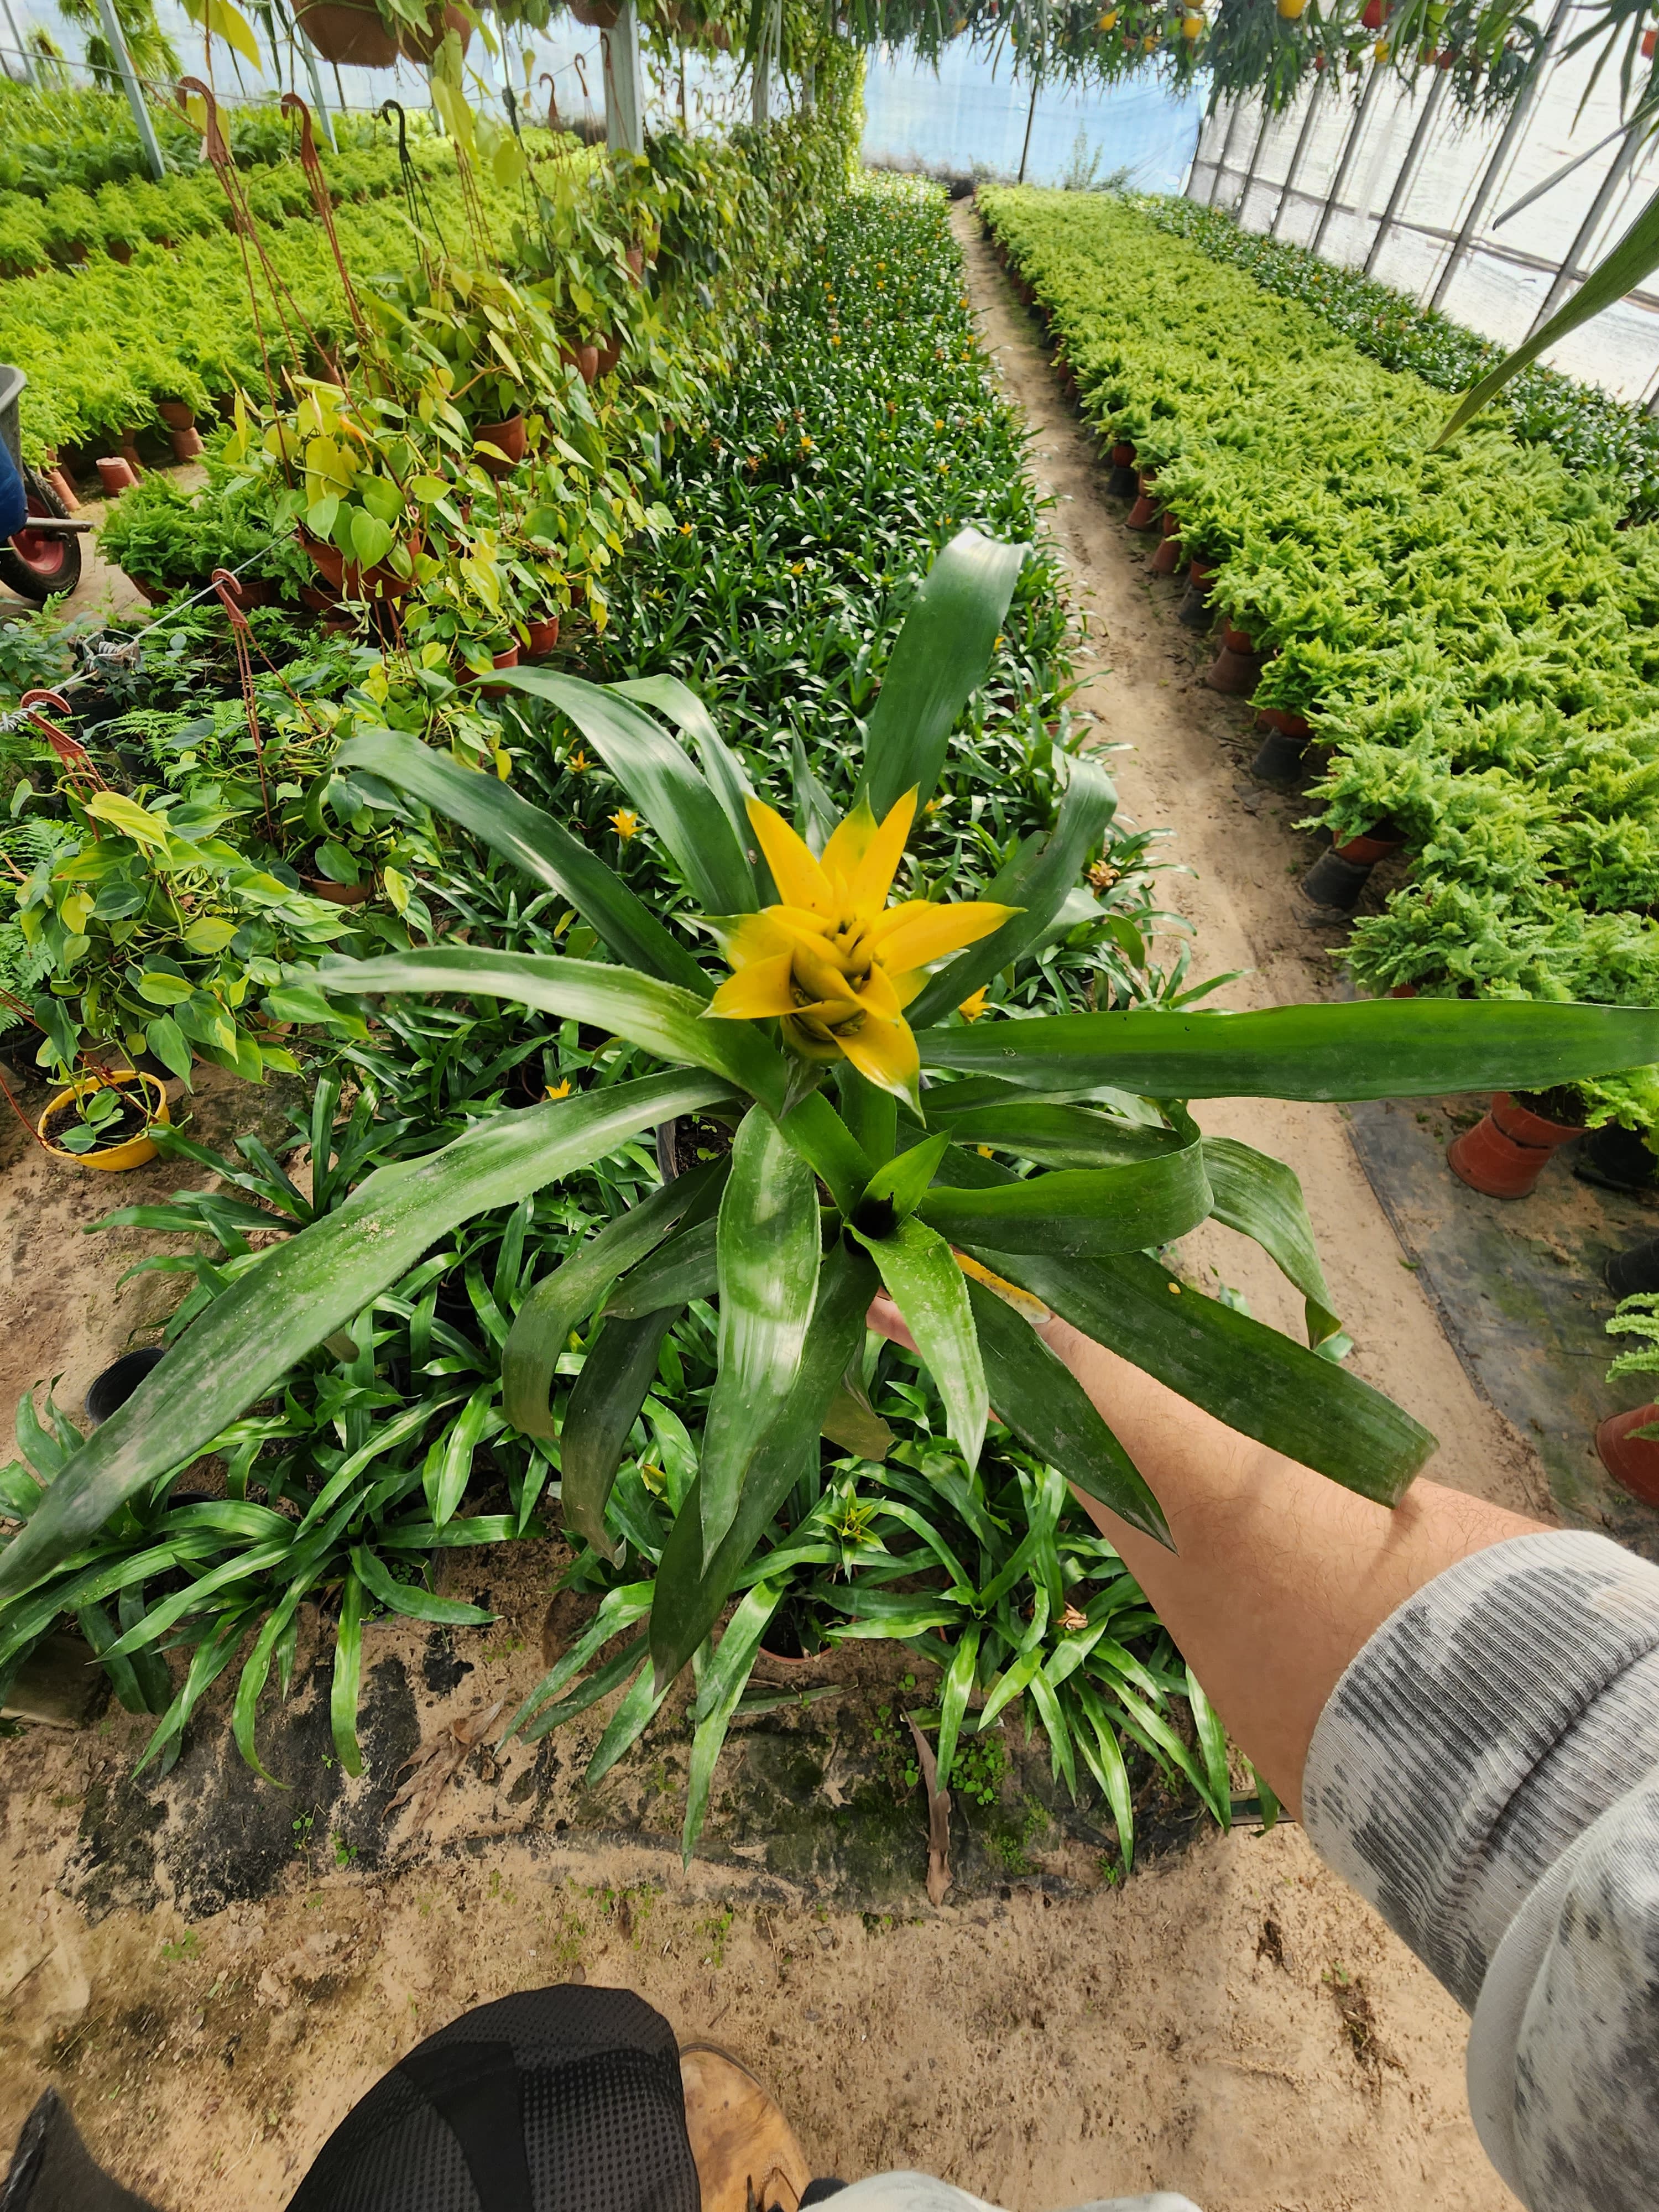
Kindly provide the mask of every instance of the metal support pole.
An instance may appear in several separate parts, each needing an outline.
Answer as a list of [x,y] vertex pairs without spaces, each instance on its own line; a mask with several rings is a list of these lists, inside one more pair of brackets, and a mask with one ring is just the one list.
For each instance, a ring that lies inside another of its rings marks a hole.
[[1034,70],[1031,92],[1017,180],[1017,184],[1023,185],[1024,181],[1036,108],[1041,87],[1041,70]]
[[1589,257],[1595,236],[1614,198],[1648,140],[1645,133],[1632,126],[1617,153],[1528,332],[1528,339],[1551,318],[1580,276],[1580,264]]
[[1220,183],[1229,164],[1239,119],[1243,111],[1244,102],[1241,100],[1234,103],[1220,156],[1212,173],[1212,182],[1206,204],[1213,206]]
[[1320,107],[1327,76],[1322,73],[1316,76],[1303,124],[1280,192],[1280,197],[1267,234],[1276,239],[1305,154]]
[[1492,156],[1481,178],[1450,253],[1437,278],[1428,303],[1431,307],[1440,307],[1527,122],[1565,27],[1574,0],[1558,0],[1539,55],[1516,100]]
[[634,0],[622,0],[615,26],[600,33],[608,149],[643,154],[643,106],[637,18]]
[[1242,225],[1247,210],[1249,193],[1254,185],[1259,163],[1272,119],[1272,108],[1264,98],[1261,124],[1255,139],[1243,186],[1235,210],[1237,219]]
[[113,5],[113,0],[97,0],[103,34],[113,56],[152,177],[159,180],[167,171],[164,160]]
[[1387,238],[1405,202],[1448,83],[1448,73],[1437,67],[1425,103],[1364,264],[1364,275],[1372,275]]
[[313,107],[329,149],[338,150],[332,120],[325,102],[322,81],[315,52],[301,32],[297,33],[296,41],[302,51],[313,97]]
[[18,30],[16,19],[9,0],[0,0],[0,4],[3,4],[6,21],[10,31],[11,40],[22,64],[24,82],[33,85],[35,82],[34,71],[27,49]]
[[1335,174],[1325,200],[1310,250],[1317,255],[1357,156],[1370,115],[1387,70],[1387,64],[1374,60],[1365,88],[1343,149]]

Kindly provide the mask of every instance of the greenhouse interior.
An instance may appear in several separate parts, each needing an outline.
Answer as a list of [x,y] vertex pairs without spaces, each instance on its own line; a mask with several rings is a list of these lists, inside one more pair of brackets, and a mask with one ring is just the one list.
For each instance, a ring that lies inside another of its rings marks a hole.
[[0,2147],[9,2212],[791,2212],[849,2191],[848,2212],[1612,2212],[1659,2204],[1659,14],[1624,0],[0,0],[0,1155],[7,1240],[0,1502]]

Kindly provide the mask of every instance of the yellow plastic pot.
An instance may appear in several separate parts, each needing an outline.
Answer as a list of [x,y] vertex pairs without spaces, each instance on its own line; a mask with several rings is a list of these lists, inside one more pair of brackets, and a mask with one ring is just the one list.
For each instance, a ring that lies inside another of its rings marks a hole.
[[1277,0],[1277,13],[1282,18],[1293,21],[1300,18],[1305,9],[1308,0]]
[[[157,1147],[148,1129],[119,1145],[84,1154],[74,1152],[51,1141],[46,1133],[53,1115],[89,1092],[106,1087],[106,1078],[94,1076],[59,1092],[50,1101],[37,1122],[37,1133],[45,1149],[61,1160],[104,1171],[118,1172],[139,1167],[156,1157]],[[149,1125],[168,1125],[170,1115],[165,1088],[159,1079],[148,1073],[127,1069],[112,1071],[106,1081],[113,1086],[140,1085],[150,1109]]]

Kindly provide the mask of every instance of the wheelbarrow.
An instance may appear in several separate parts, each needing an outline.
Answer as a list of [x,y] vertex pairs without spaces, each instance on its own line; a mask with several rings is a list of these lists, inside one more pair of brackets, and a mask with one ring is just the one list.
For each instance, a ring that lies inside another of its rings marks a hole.
[[29,519],[25,526],[0,545],[0,580],[21,597],[39,604],[76,589],[82,574],[81,536],[92,530],[91,523],[71,519],[60,496],[41,475],[21,460],[18,418],[20,398],[28,379],[21,368],[0,363],[0,434],[22,481]]

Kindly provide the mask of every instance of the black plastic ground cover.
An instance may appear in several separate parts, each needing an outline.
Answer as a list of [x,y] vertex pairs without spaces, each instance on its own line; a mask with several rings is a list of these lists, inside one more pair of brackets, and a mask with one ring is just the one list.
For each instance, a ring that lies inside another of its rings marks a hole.
[[1439,1314],[1449,1338],[1476,1388],[1531,1442],[1542,1461],[1553,1497],[1565,1524],[1602,1529],[1647,1558],[1659,1561],[1659,1511],[1639,1504],[1611,1482],[1595,1452],[1592,1436],[1601,1419],[1659,1395],[1659,1377],[1605,1381],[1608,1361],[1626,1344],[1603,1333],[1616,1302],[1601,1279],[1607,1257],[1659,1231],[1659,1199],[1591,1188],[1571,1173],[1576,1145],[1553,1158],[1533,1196],[1516,1201],[1486,1198],[1460,1183],[1445,1164],[1445,1146],[1486,1102],[1468,1101],[1398,1100],[1360,1103],[1344,1109],[1358,1157],[1403,1249]]

